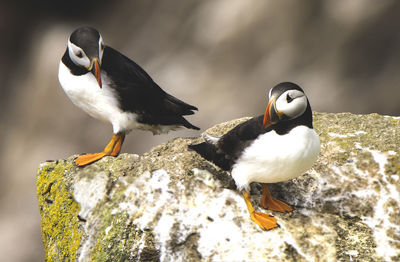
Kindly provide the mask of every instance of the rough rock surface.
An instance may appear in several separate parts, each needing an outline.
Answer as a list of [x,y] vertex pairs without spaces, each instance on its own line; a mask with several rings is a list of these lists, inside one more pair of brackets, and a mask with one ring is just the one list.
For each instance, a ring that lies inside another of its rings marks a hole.
[[[178,138],[156,147],[144,155],[123,154],[116,158],[107,157],[87,167],[79,168],[73,164],[74,155],[67,159],[41,164],[37,174],[37,193],[41,217],[41,227],[47,260],[112,261],[311,261],[400,261],[400,180],[400,119],[375,114],[365,115],[315,113],[314,125],[321,140],[321,154],[311,170],[299,178],[270,186],[272,194],[294,206],[295,212],[284,214],[266,211],[276,216],[281,227],[270,231],[263,231],[250,220],[245,204],[229,175],[187,149],[188,144],[201,142],[201,138]],[[205,132],[219,136],[245,119],[240,119],[218,125]],[[254,183],[252,197],[254,205],[259,209],[260,188]]]

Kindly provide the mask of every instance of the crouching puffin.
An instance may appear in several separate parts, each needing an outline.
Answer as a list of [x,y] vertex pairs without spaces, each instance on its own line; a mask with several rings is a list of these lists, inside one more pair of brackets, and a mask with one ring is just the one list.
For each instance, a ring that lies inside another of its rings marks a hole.
[[105,156],[117,156],[121,149],[126,133],[133,129],[149,130],[154,134],[164,133],[182,126],[191,129],[200,130],[189,122],[182,116],[194,114],[193,110],[198,109],[174,97],[162,90],[140,66],[122,54],[110,47],[105,45],[102,37],[96,29],[89,27],[82,27],[75,30],[68,39],[67,47],[59,65],[59,81],[64,91],[74,104],[82,109],[92,117],[112,124],[114,134],[111,140],[102,152],[93,154],[80,155],[74,162],[79,166],[84,166],[100,159]]
[[297,177],[310,168],[318,156],[320,149],[320,143],[319,138],[313,128],[311,107],[305,93],[297,84],[285,82],[277,85],[269,91],[269,102],[264,115],[253,118],[237,126],[221,137],[214,137],[204,134],[205,143],[189,145],[190,149],[195,151],[207,160],[211,161],[223,169],[230,172],[238,188],[242,193],[252,220],[265,230],[269,230],[278,226],[276,219],[265,213],[255,212],[250,200],[250,183],[255,182],[261,183],[262,189],[262,196],[260,204],[263,208],[281,212],[293,211],[289,205],[272,197],[266,183],[274,183],[288,180]]

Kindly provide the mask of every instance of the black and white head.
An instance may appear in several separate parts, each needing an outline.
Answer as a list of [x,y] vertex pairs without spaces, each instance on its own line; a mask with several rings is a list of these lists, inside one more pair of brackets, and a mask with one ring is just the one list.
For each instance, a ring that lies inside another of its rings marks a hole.
[[68,46],[69,56],[73,63],[78,66],[84,68],[90,72],[95,76],[100,87],[102,87],[100,69],[102,62],[103,54],[105,46],[102,38],[100,34],[96,29],[89,27],[80,27],[73,32],[70,37],[68,41]]
[[311,109],[307,98],[303,90],[297,85],[293,83],[289,82],[284,82],[275,86],[270,90],[269,95],[269,102],[264,115],[264,119],[263,124],[264,128],[278,123],[282,121],[287,121],[295,119],[301,117],[306,111],[308,109],[311,118]]

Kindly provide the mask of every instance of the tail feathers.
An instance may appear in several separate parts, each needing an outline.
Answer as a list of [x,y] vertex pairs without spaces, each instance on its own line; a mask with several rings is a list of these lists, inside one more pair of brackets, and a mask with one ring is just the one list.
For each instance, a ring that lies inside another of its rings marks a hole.
[[177,114],[184,115],[191,115],[195,113],[191,110],[196,110],[197,112],[198,108],[197,107],[190,105],[182,101],[171,95],[167,94],[166,93],[166,98],[165,102],[167,107],[168,108],[173,112]]
[[181,122],[183,122],[182,125],[187,128],[196,130],[200,130],[200,128],[196,126],[193,125],[184,118],[182,116],[183,121]]
[[226,155],[217,152],[217,148],[212,144],[205,142],[202,143],[194,145],[190,145],[188,146],[189,150],[192,150],[196,152],[201,155],[201,156],[207,160],[212,162],[221,168],[225,170],[229,170],[232,165],[231,161],[224,156]]

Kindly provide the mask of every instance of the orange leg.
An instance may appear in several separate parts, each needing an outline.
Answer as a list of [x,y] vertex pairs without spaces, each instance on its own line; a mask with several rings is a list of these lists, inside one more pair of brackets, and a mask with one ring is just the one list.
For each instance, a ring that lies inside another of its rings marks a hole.
[[105,156],[110,156],[108,155],[116,156],[118,155],[121,149],[122,144],[124,140],[125,135],[126,134],[123,133],[119,134],[114,134],[110,142],[109,143],[102,152],[99,153],[89,154],[82,155],[75,159],[75,162],[77,166],[84,166],[92,163],[104,157]]
[[263,208],[266,208],[273,211],[284,212],[288,211],[289,212],[293,210],[290,206],[282,201],[276,199],[272,197],[267,186],[267,184],[263,183],[261,183],[262,188],[262,192],[263,194],[261,199],[260,204]]
[[275,218],[267,214],[258,212],[255,212],[250,200],[250,195],[247,191],[243,192],[243,196],[252,220],[256,223],[264,230],[269,230],[278,226],[277,221]]
[[113,152],[112,150],[111,156],[118,156],[122,147],[122,145],[124,141],[125,137],[125,133],[121,133],[123,134],[120,134],[120,139],[119,139],[114,147]]

